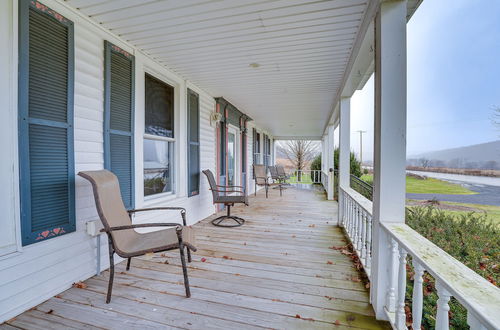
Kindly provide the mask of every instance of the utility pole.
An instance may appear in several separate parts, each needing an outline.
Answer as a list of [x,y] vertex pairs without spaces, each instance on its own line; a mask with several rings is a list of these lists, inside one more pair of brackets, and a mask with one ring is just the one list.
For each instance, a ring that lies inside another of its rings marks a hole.
[[368,131],[359,130],[357,131],[360,135],[360,163],[362,167],[362,163],[363,159],[362,157],[363,149],[363,134],[367,132]]

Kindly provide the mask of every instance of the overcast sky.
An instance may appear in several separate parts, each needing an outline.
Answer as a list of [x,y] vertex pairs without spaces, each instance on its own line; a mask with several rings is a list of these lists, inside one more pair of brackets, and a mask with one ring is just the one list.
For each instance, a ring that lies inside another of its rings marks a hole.
[[[499,139],[500,132],[496,131],[491,122],[492,108],[500,105],[500,0],[424,0],[408,24],[407,42],[408,46],[408,127],[407,154],[410,156],[425,152],[486,142]],[[363,158],[367,160],[372,159],[373,139],[373,76],[362,91],[356,92],[351,101],[352,116],[351,123],[351,147],[355,152],[359,152],[359,134],[357,130],[365,130]]]

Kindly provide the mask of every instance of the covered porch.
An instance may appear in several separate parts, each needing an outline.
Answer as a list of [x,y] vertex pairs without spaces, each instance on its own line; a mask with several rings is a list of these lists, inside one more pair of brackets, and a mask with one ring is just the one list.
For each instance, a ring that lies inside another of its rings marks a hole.
[[277,190],[271,190],[269,199],[261,192],[250,198],[250,207],[235,207],[234,212],[247,220],[244,226],[237,228],[223,228],[211,226],[210,221],[215,215],[194,225],[197,235],[197,249],[189,268],[192,297],[185,299],[178,251],[132,260],[131,271],[125,271],[125,262],[118,264],[115,279],[113,299],[109,305],[105,303],[108,271],[85,281],[9,321],[3,326],[29,329],[38,328],[170,328],[223,329],[249,328],[326,329],[348,327],[370,329],[383,329],[388,327],[388,323],[376,320],[369,299],[368,290],[363,282],[363,276],[352,261],[344,235],[337,225],[337,203],[326,200],[324,190],[311,186],[312,189],[288,188],[282,198]]

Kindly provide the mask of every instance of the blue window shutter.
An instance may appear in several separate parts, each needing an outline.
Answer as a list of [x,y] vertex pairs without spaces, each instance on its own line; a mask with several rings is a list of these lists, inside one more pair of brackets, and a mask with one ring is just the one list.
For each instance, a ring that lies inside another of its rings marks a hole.
[[105,40],[105,55],[104,82],[105,86],[104,101],[104,167],[112,172],[118,177],[122,198],[126,208],[130,209],[134,207],[134,91],[135,61],[134,56]]
[[19,159],[20,176],[22,245],[27,245],[75,231],[75,218],[73,120],[74,63],[74,44],[73,23],[46,6],[36,1],[20,0],[19,5]]
[[188,197],[194,196],[199,194],[200,178],[200,136],[199,132],[200,128],[199,121],[200,114],[199,107],[199,95],[188,89],[187,93],[188,99],[187,103],[188,105],[188,121],[187,119],[188,128]]

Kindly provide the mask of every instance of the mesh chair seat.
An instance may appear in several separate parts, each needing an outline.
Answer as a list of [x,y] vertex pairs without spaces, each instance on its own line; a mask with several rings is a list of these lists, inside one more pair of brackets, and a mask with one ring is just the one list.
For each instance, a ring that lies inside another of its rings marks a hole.
[[[130,239],[127,240],[120,246],[121,254],[135,256],[144,254],[144,251],[151,252],[159,252],[179,248],[179,243],[175,227],[146,233],[139,233],[132,229],[123,231],[129,231]],[[195,245],[195,239],[194,230],[190,227],[184,227],[182,231],[182,238],[184,243]]]

